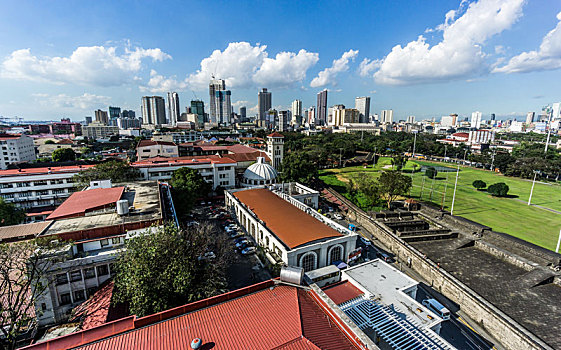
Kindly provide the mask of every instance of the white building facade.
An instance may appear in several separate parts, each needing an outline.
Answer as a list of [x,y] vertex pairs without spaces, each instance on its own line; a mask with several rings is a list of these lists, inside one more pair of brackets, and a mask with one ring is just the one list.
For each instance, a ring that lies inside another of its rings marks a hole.
[[9,164],[34,161],[36,158],[33,139],[26,135],[0,135],[0,169],[6,169]]

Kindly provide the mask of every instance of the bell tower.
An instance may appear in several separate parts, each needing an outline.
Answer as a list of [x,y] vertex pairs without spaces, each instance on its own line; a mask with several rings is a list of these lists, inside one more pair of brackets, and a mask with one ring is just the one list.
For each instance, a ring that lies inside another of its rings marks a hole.
[[267,153],[271,160],[272,166],[277,170],[279,170],[281,164],[283,159],[284,149],[284,136],[277,132],[275,132],[267,136]]

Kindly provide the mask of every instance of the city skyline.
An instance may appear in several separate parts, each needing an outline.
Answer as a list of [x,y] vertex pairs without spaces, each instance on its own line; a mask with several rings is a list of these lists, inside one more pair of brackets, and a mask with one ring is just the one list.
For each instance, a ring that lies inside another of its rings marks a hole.
[[[467,118],[473,111],[481,111],[485,120],[494,112],[499,119],[514,115],[522,120],[531,111],[539,114],[542,106],[560,101],[555,85],[561,76],[561,4],[548,1],[496,0],[458,1],[437,1],[428,8],[421,2],[408,2],[408,6],[392,6],[362,2],[345,7],[335,2],[296,4],[211,4],[183,3],[170,7],[178,10],[165,15],[179,18],[187,12],[192,13],[188,21],[155,20],[161,28],[144,28],[137,24],[156,11],[157,5],[99,3],[82,5],[72,16],[64,2],[49,5],[37,3],[9,2],[0,17],[0,85],[4,92],[0,97],[0,115],[7,117],[19,116],[29,120],[57,120],[64,117],[80,120],[93,115],[95,110],[115,106],[141,114],[141,96],[165,96],[169,92],[178,92],[183,109],[191,99],[202,98],[208,106],[208,85],[212,76],[226,81],[234,111],[246,105],[248,117],[257,114],[257,93],[264,87],[273,94],[272,108],[289,110],[294,99],[302,100],[303,106],[316,105],[316,94],[325,89],[329,91],[328,107],[337,104],[353,106],[356,96],[371,97],[370,115],[392,108],[395,120],[403,120],[412,114],[419,120],[456,113]],[[211,13],[217,21],[235,15],[246,16],[256,19],[224,31],[221,27],[204,32],[200,26]],[[304,20],[308,8],[315,8],[324,16],[333,13],[354,18],[353,25],[344,28],[327,21],[315,24]],[[99,25],[93,31],[89,23],[102,18],[106,21],[125,12],[137,21],[117,27]],[[263,32],[253,30],[284,12],[295,14],[286,18],[286,26]],[[170,31],[175,33],[173,40],[163,34]],[[19,26],[25,17],[26,29]]]

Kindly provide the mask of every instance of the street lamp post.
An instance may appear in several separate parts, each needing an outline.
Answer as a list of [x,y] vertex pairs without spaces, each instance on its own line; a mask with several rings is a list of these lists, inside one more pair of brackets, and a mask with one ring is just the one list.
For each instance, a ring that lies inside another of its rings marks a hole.
[[413,131],[414,135],[414,143],[413,148],[412,157],[415,158],[416,140],[417,134],[416,130]]
[[534,171],[534,176],[532,185],[530,194],[528,202],[528,206],[531,205],[531,201],[533,193],[534,188],[537,175],[537,171]]

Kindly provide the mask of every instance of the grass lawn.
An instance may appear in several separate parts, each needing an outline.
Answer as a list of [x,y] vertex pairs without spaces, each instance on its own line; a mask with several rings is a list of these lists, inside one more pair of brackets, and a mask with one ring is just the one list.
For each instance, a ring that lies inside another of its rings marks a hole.
[[[454,214],[480,223],[489,226],[494,230],[507,233],[551,250],[555,249],[561,225],[561,215],[535,206],[528,206],[527,202],[533,182],[517,178],[508,177],[488,171],[467,167],[460,167],[454,210]],[[413,187],[411,191],[411,195],[422,199],[440,205],[444,202],[444,208],[450,210],[453,195],[456,172],[439,172],[435,181],[424,176],[419,172],[413,174]],[[389,158],[382,157],[374,168],[353,167],[341,169],[321,170],[320,175],[321,179],[338,190],[346,191],[345,182],[365,171],[377,177],[379,171],[390,162]],[[561,212],[561,185],[537,182],[534,189],[532,204],[556,210]],[[475,190],[472,185],[473,181],[478,179],[486,182],[488,186],[498,182],[504,182],[510,187],[509,198],[499,198],[491,196],[487,192]],[[455,168],[451,164],[422,161],[408,161],[406,170],[411,169],[414,163],[421,165],[437,165]]]

